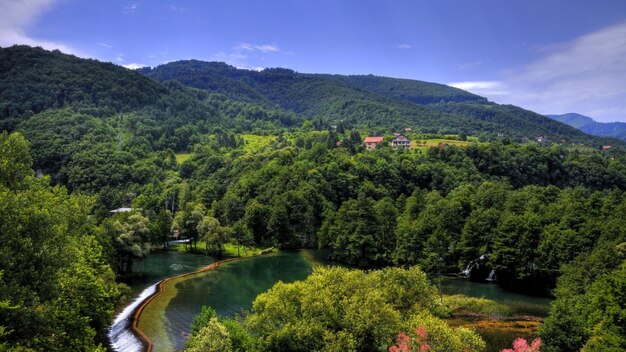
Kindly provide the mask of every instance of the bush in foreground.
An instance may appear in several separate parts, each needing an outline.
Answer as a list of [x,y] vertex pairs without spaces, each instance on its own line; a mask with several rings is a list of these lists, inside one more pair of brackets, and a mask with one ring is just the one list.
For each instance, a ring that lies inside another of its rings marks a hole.
[[[255,342],[237,343],[237,351],[261,350],[266,351],[371,351],[386,350],[393,345],[399,331],[415,331],[420,327],[428,331],[428,343],[432,351],[481,351],[485,344],[476,333],[466,328],[453,328],[436,316],[445,311],[434,287],[430,285],[425,274],[417,267],[407,269],[391,268],[370,272],[336,267],[316,268],[306,280],[288,284],[280,282],[254,300],[252,312],[238,325],[244,327],[234,334],[236,321],[230,320],[219,323],[223,326],[233,325],[227,329],[230,342],[234,345],[233,337],[237,335],[237,341],[254,338]],[[206,340],[202,335],[213,336],[224,330],[210,322],[192,337],[193,347],[198,348],[197,342]]]

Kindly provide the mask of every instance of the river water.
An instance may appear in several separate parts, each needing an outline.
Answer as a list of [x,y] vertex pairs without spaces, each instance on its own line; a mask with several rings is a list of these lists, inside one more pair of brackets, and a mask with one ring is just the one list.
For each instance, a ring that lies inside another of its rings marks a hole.
[[[138,322],[138,327],[152,340],[154,352],[181,350],[188,336],[190,324],[203,305],[212,306],[220,316],[233,316],[243,310],[251,308],[251,303],[257,295],[269,289],[278,281],[291,282],[304,279],[312,272],[314,265],[328,265],[324,258],[328,252],[305,250],[276,253],[224,263],[218,269],[204,272],[168,282],[163,292],[149,303],[144,309]],[[130,282],[138,297],[133,303],[134,307],[127,307],[123,313],[118,316],[111,330],[110,336],[116,351],[141,351],[143,347],[140,342],[129,330],[131,314],[145,296],[154,291],[154,284],[164,278],[186,272],[190,272],[213,262],[212,258],[176,252],[152,254],[142,265],[141,269],[146,274]],[[483,284],[461,280],[449,279],[443,281],[443,292],[449,294],[461,293],[470,296],[487,298],[512,307],[519,314],[545,316],[550,299],[525,296],[503,291],[494,284]]]
[[214,262],[213,258],[207,256],[176,252],[158,252],[150,255],[141,261],[136,263],[133,268],[135,275],[125,281],[130,286],[133,298],[129,304],[120,312],[116,316],[114,322],[110,328],[108,334],[110,347],[113,351],[136,352],[142,351],[144,347],[142,343],[130,330],[131,321],[131,317],[135,310],[141,303],[155,292],[157,284],[164,278],[196,270],[206,266]]

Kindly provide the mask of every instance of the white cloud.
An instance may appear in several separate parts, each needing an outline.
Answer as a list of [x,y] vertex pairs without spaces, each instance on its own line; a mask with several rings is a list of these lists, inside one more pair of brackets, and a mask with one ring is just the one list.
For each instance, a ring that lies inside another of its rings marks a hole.
[[478,61],[468,62],[463,64],[459,66],[459,69],[463,70],[466,69],[482,65],[482,64],[486,62],[482,60],[476,60]]
[[130,64],[121,65],[124,67],[131,70],[134,70],[139,68],[146,67],[147,65],[139,63],[128,63]]
[[281,52],[281,50],[274,44],[266,44],[262,45],[259,45],[255,46],[256,49],[262,52]]
[[[279,54],[284,55],[293,55],[293,53],[288,51],[283,51],[276,43],[266,44],[256,44],[243,42],[237,44],[228,52],[221,51],[213,55],[209,60],[224,62],[241,69],[246,69],[251,70],[262,71],[266,67],[258,65],[258,61],[262,61],[266,59],[266,56]],[[251,64],[250,61],[257,61],[256,64]]]
[[466,81],[462,82],[455,82],[447,84],[453,87],[469,91],[479,95],[484,96],[491,98],[495,100],[499,97],[503,96],[507,96],[510,94],[507,90],[503,83],[499,81]]
[[412,45],[408,44],[400,44],[396,46],[396,48],[401,49],[408,49],[412,48]]
[[240,51],[229,52],[231,53],[223,52],[219,52],[214,55],[210,59],[211,61],[215,61],[224,62],[235,67],[239,69],[245,69],[249,70],[262,71],[266,67],[256,66],[249,66],[247,63],[249,56],[245,54]]
[[449,83],[450,86],[465,90],[490,90],[495,88],[499,88],[503,85],[498,81],[465,81],[463,82],[457,82]]
[[122,9],[122,13],[125,14],[131,14],[135,12],[139,7],[139,5],[135,3],[123,7]]
[[500,81],[478,82],[456,82],[451,85],[482,95],[501,103],[509,103],[521,106],[540,113],[555,113],[578,112],[602,121],[626,120],[626,55],[626,22],[624,22],[577,38],[569,42],[541,47],[539,52],[543,55],[540,59],[528,65],[506,73]]
[[66,44],[31,37],[27,34],[26,29],[34,24],[41,15],[53,5],[54,0],[4,0],[0,2],[0,46],[5,47],[20,44],[34,46],[39,46],[48,50],[53,50],[57,49],[63,52],[85,57],[86,56],[76,49]]
[[260,44],[262,45],[246,43],[241,43],[232,48],[236,51],[258,51],[264,53],[278,53],[282,52],[280,48],[275,43],[269,44]]
[[96,45],[109,49],[113,47],[112,45],[105,43],[103,43],[101,42]]

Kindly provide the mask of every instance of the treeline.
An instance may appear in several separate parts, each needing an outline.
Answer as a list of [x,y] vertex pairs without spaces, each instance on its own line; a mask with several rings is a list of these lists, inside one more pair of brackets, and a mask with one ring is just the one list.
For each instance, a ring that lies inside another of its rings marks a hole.
[[[562,264],[591,249],[599,242],[623,240],[624,233],[619,226],[626,205],[623,191],[626,187],[623,158],[596,153],[576,153],[561,147],[546,148],[496,144],[479,146],[432,148],[425,154],[383,148],[372,152],[350,152],[349,146],[331,147],[326,143],[329,133],[297,133],[278,141],[274,149],[253,155],[224,154],[208,146],[198,147],[188,162],[179,184],[192,190],[184,204],[174,204],[173,209],[182,209],[189,201],[203,204],[222,225],[247,228],[252,234],[255,243],[289,248],[323,246],[332,248],[335,259],[364,267],[398,264],[418,264],[430,271],[458,272],[483,254],[487,258],[482,266],[497,270],[501,283],[512,288],[544,291],[552,286]],[[141,207],[162,207],[162,184],[152,184],[153,194],[143,193]],[[350,139],[347,132],[343,137],[347,145]]]
[[[244,152],[245,142],[229,129],[213,127],[205,121],[175,129],[168,141],[185,140],[188,151],[194,143],[191,158],[179,164],[173,151],[154,138],[163,126],[148,123],[140,114],[122,114],[103,119],[64,109],[51,111],[33,116],[19,127],[31,141],[35,166],[72,191],[99,195],[96,212],[102,218],[111,208],[130,206],[143,209],[151,222],[158,218],[165,234],[153,234],[139,241],[161,244],[169,232],[165,223],[176,224],[175,218],[194,219],[177,231],[196,242],[213,236],[216,250],[229,238],[243,243],[290,248],[323,246],[333,248],[336,259],[365,267],[398,264],[419,264],[429,270],[457,272],[484,254],[483,268],[498,269],[500,282],[512,288],[523,288],[539,292],[551,287],[561,265],[578,253],[590,250],[610,229],[604,230],[619,214],[626,182],[626,161],[620,152],[581,151],[557,145],[549,147],[498,143],[432,148],[425,151],[395,151],[388,147],[364,153],[359,131],[338,126],[337,130],[321,131],[326,125],[323,120],[306,121],[298,132],[279,133],[267,149]],[[289,123],[289,116],[243,103],[236,103],[215,95],[205,97],[236,120]],[[559,214],[560,209],[584,200],[577,210],[584,216],[575,222],[561,219],[569,214]],[[215,219],[224,231],[198,231],[197,226],[205,216]],[[551,233],[568,234],[559,241],[570,244],[553,250]],[[498,200],[483,200],[481,194],[498,193]],[[189,216],[198,207],[204,208],[199,216]],[[518,258],[509,258],[507,251],[521,253]],[[538,288],[529,282],[541,282]],[[527,236],[527,242],[517,240]]]

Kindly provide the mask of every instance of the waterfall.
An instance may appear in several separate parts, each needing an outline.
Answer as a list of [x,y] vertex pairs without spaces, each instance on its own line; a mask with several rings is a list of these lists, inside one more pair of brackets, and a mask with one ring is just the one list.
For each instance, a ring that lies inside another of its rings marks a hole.
[[109,330],[108,337],[113,351],[120,352],[140,352],[144,350],[144,346],[141,340],[135,336],[131,329],[132,315],[139,305],[156,292],[157,282],[142,291],[140,295],[118,315]]
[[495,270],[491,270],[491,271],[486,279],[486,281],[488,281],[492,282],[496,280],[496,277]]
[[483,254],[480,258],[470,261],[465,269],[460,272],[460,275],[465,277],[469,277],[470,276],[473,269],[480,267],[480,261],[482,261],[486,258]]
[[474,266],[474,261],[471,261],[463,271],[461,271],[460,275],[462,276],[466,276],[466,277],[470,276],[472,270]]

